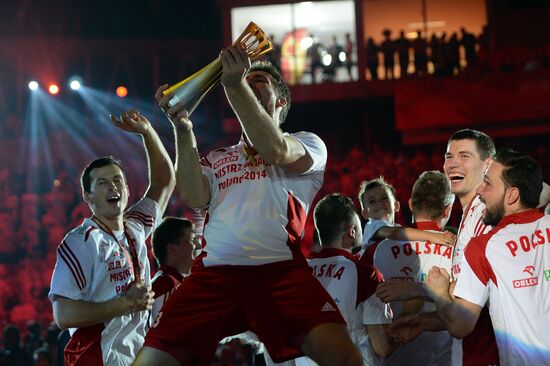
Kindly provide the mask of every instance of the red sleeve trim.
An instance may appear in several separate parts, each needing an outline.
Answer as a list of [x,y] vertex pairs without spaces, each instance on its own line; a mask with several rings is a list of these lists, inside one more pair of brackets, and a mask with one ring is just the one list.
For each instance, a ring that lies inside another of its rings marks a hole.
[[58,252],[60,256],[67,266],[71,272],[74,278],[77,285],[81,291],[86,287],[86,279],[83,271],[78,259],[74,253],[69,247],[64,240],[58,248]]

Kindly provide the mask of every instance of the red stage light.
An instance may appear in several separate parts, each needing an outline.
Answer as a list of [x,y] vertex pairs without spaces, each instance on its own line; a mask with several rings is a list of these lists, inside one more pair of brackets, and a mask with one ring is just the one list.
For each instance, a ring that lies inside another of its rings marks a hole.
[[116,88],[116,92],[117,96],[121,97],[122,98],[127,96],[128,92],[127,88],[123,86],[120,86]]
[[58,86],[55,84],[50,84],[48,88],[49,93],[53,95],[54,95],[58,94],[60,90]]

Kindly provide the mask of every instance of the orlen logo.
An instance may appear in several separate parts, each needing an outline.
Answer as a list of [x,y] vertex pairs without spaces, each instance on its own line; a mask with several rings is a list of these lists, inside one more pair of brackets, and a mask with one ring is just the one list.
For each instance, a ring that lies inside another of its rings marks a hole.
[[534,266],[526,266],[524,270],[523,271],[524,273],[528,273],[530,276],[534,276],[533,275],[535,268]]
[[404,276],[409,276],[409,272],[412,272],[413,271],[410,267],[406,266],[401,268],[400,272],[402,272],[406,275]]
[[[513,280],[513,287],[516,288],[521,288],[534,286],[538,285],[538,278],[536,277],[528,277],[530,278],[519,279],[517,280]],[[523,272],[528,274],[531,276],[533,276],[535,270],[535,266],[526,266],[523,271]]]

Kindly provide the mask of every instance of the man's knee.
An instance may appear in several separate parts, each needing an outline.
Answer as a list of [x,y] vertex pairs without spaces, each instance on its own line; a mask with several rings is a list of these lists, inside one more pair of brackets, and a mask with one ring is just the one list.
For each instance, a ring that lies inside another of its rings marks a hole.
[[304,353],[315,361],[320,365],[363,365],[362,356],[352,341],[348,333],[346,328],[343,324],[331,323],[327,323],[316,327],[307,334],[302,344],[302,349]]

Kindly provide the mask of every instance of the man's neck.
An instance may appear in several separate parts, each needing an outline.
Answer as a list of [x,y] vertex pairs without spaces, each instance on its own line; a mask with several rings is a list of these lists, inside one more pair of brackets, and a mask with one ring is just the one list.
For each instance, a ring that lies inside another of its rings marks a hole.
[[435,220],[426,215],[418,214],[413,213],[414,221],[415,223],[424,222],[430,222],[435,223],[441,227],[442,227],[443,218],[435,219]]
[[476,195],[477,188],[471,191],[467,194],[463,196],[459,197],[460,202],[463,209],[469,205]]
[[105,217],[94,214],[94,215],[99,222],[101,224],[107,226],[107,228],[111,230],[112,231],[119,231],[124,230],[123,218],[121,214],[120,217],[114,219],[110,219]]

